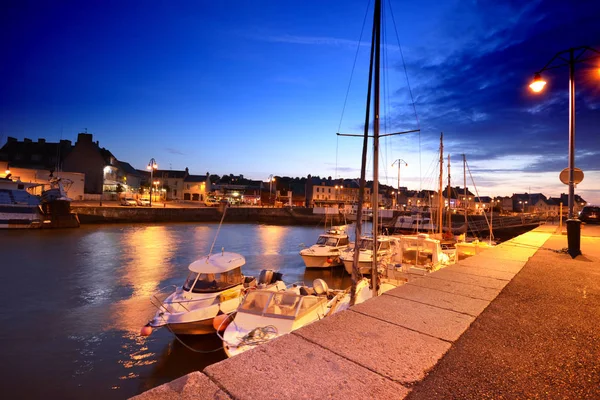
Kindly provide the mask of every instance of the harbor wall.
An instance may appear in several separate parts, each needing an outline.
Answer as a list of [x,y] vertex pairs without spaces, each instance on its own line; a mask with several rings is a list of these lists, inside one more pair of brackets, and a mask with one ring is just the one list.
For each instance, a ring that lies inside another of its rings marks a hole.
[[[159,208],[107,206],[100,207],[90,206],[72,206],[71,210],[78,215],[81,224],[106,223],[142,223],[165,222],[219,222],[224,214],[222,209],[211,207],[187,208],[177,208],[173,207]],[[288,207],[280,208],[234,207],[229,207],[226,211],[224,222],[261,223],[284,225],[321,225],[325,223],[325,215],[312,214],[312,208],[292,208]],[[329,215],[326,223],[340,224],[344,223],[343,216],[333,216]]]

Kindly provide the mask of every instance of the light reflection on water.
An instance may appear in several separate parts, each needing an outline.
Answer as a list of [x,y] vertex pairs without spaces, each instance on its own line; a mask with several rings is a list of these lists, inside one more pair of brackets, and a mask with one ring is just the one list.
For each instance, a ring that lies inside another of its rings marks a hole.
[[[23,393],[24,386],[29,389],[26,397],[73,398],[125,398],[226,358],[222,350],[208,353],[194,353],[173,338],[168,330],[158,329],[148,338],[138,336],[139,329],[155,314],[148,297],[158,289],[170,285],[181,285],[186,276],[189,263],[206,255],[215,238],[218,224],[169,224],[165,225],[132,225],[86,226],[73,230],[0,231],[0,241],[5,246],[0,269],[0,301],[7,306],[0,313],[0,339],[7,350],[0,352],[0,363],[7,393]],[[257,276],[261,269],[270,268],[283,272],[287,283],[303,281],[310,285],[314,279],[323,278],[333,288],[347,288],[351,280],[342,269],[306,270],[299,255],[300,244],[312,245],[323,228],[315,227],[292,227],[240,224],[223,224],[212,253],[224,250],[240,253],[246,257],[245,274]],[[200,351],[211,351],[222,345],[216,335],[183,338],[186,344]],[[30,385],[31,376],[36,376],[36,385]]]

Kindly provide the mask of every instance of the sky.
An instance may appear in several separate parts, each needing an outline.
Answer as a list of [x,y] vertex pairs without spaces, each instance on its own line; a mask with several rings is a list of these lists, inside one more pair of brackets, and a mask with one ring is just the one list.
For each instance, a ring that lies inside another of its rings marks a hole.
[[[189,169],[192,174],[243,174],[246,178],[267,180],[269,175],[357,178],[360,174],[362,138],[336,136],[336,132],[361,134],[364,124],[373,0],[111,1],[46,1],[4,0],[0,6],[0,146],[8,137],[76,141],[77,133],[87,131],[118,158],[142,170],[153,157],[161,169]],[[543,68],[558,52],[585,45],[600,50],[600,1],[524,1],[431,0],[409,1],[385,1],[384,9],[381,117],[381,133],[420,129],[419,133],[388,137],[380,141],[379,182],[416,189],[438,188],[440,131],[444,133],[444,159],[451,155],[451,186],[463,186],[463,153],[467,161],[467,187],[489,196],[540,192],[553,197],[569,191],[558,179],[561,170],[568,167],[569,133],[569,67],[554,68],[541,74],[548,83],[543,93],[534,94],[527,88],[535,72]],[[600,204],[600,58],[575,64],[576,118],[575,164],[586,176],[574,191],[589,202]],[[367,173],[372,176],[372,152]],[[397,159],[403,160],[398,177]],[[596,53],[586,52],[583,59]]]

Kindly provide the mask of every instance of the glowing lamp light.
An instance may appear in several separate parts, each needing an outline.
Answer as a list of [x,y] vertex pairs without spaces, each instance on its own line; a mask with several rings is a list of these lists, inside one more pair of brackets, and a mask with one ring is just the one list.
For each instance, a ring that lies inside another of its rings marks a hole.
[[536,73],[533,81],[529,86],[534,92],[538,93],[542,91],[547,82],[542,79],[540,74]]

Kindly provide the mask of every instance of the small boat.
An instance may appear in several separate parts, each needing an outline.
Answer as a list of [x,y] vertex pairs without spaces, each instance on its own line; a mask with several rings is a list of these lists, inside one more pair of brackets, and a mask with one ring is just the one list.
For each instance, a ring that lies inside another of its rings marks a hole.
[[245,263],[245,258],[240,254],[223,251],[195,261],[189,265],[189,274],[183,286],[179,287],[165,299],[161,301],[159,296],[162,291],[152,296],[151,302],[158,309],[154,318],[142,329],[142,334],[147,335],[151,333],[151,329],[165,326],[175,334],[208,334],[216,332],[212,322],[217,315],[229,314],[236,310],[248,290],[257,289],[266,292],[285,290],[286,286],[282,280],[282,274],[271,270],[262,270],[258,280],[253,277],[245,277],[242,273],[241,268]]
[[[377,249],[377,256],[378,264],[391,262],[395,255],[398,251],[399,241],[398,237],[392,236],[378,236],[377,240],[378,244]],[[360,241],[358,246],[359,252],[359,272],[364,275],[370,275],[372,266],[374,242],[373,237],[369,236],[363,236]],[[346,271],[351,275],[354,253],[354,248],[349,248],[339,256],[344,265]]]
[[444,267],[451,263],[451,258],[443,251],[440,240],[434,239],[427,234],[422,233],[415,235],[405,235],[399,236],[399,251],[394,260],[400,263],[400,270],[404,273],[410,275],[424,275]]
[[346,232],[339,229],[330,229],[319,236],[315,244],[300,251],[300,254],[307,268],[325,268],[342,265],[342,261],[340,259],[341,252],[347,249],[349,244],[349,238]]
[[40,207],[40,198],[28,192],[27,190],[41,185],[34,183],[27,183],[19,181],[14,181],[9,178],[0,178],[0,228],[41,228],[44,217]]
[[323,318],[332,313],[338,307],[342,308],[342,302],[349,302],[348,291],[329,289],[325,281],[321,279],[314,279],[313,287],[299,286],[294,286],[284,291],[277,292],[264,290],[257,290],[249,291],[238,308],[234,319],[227,327],[222,336],[224,350],[229,357],[234,356],[268,341],[276,337],[286,334]]

